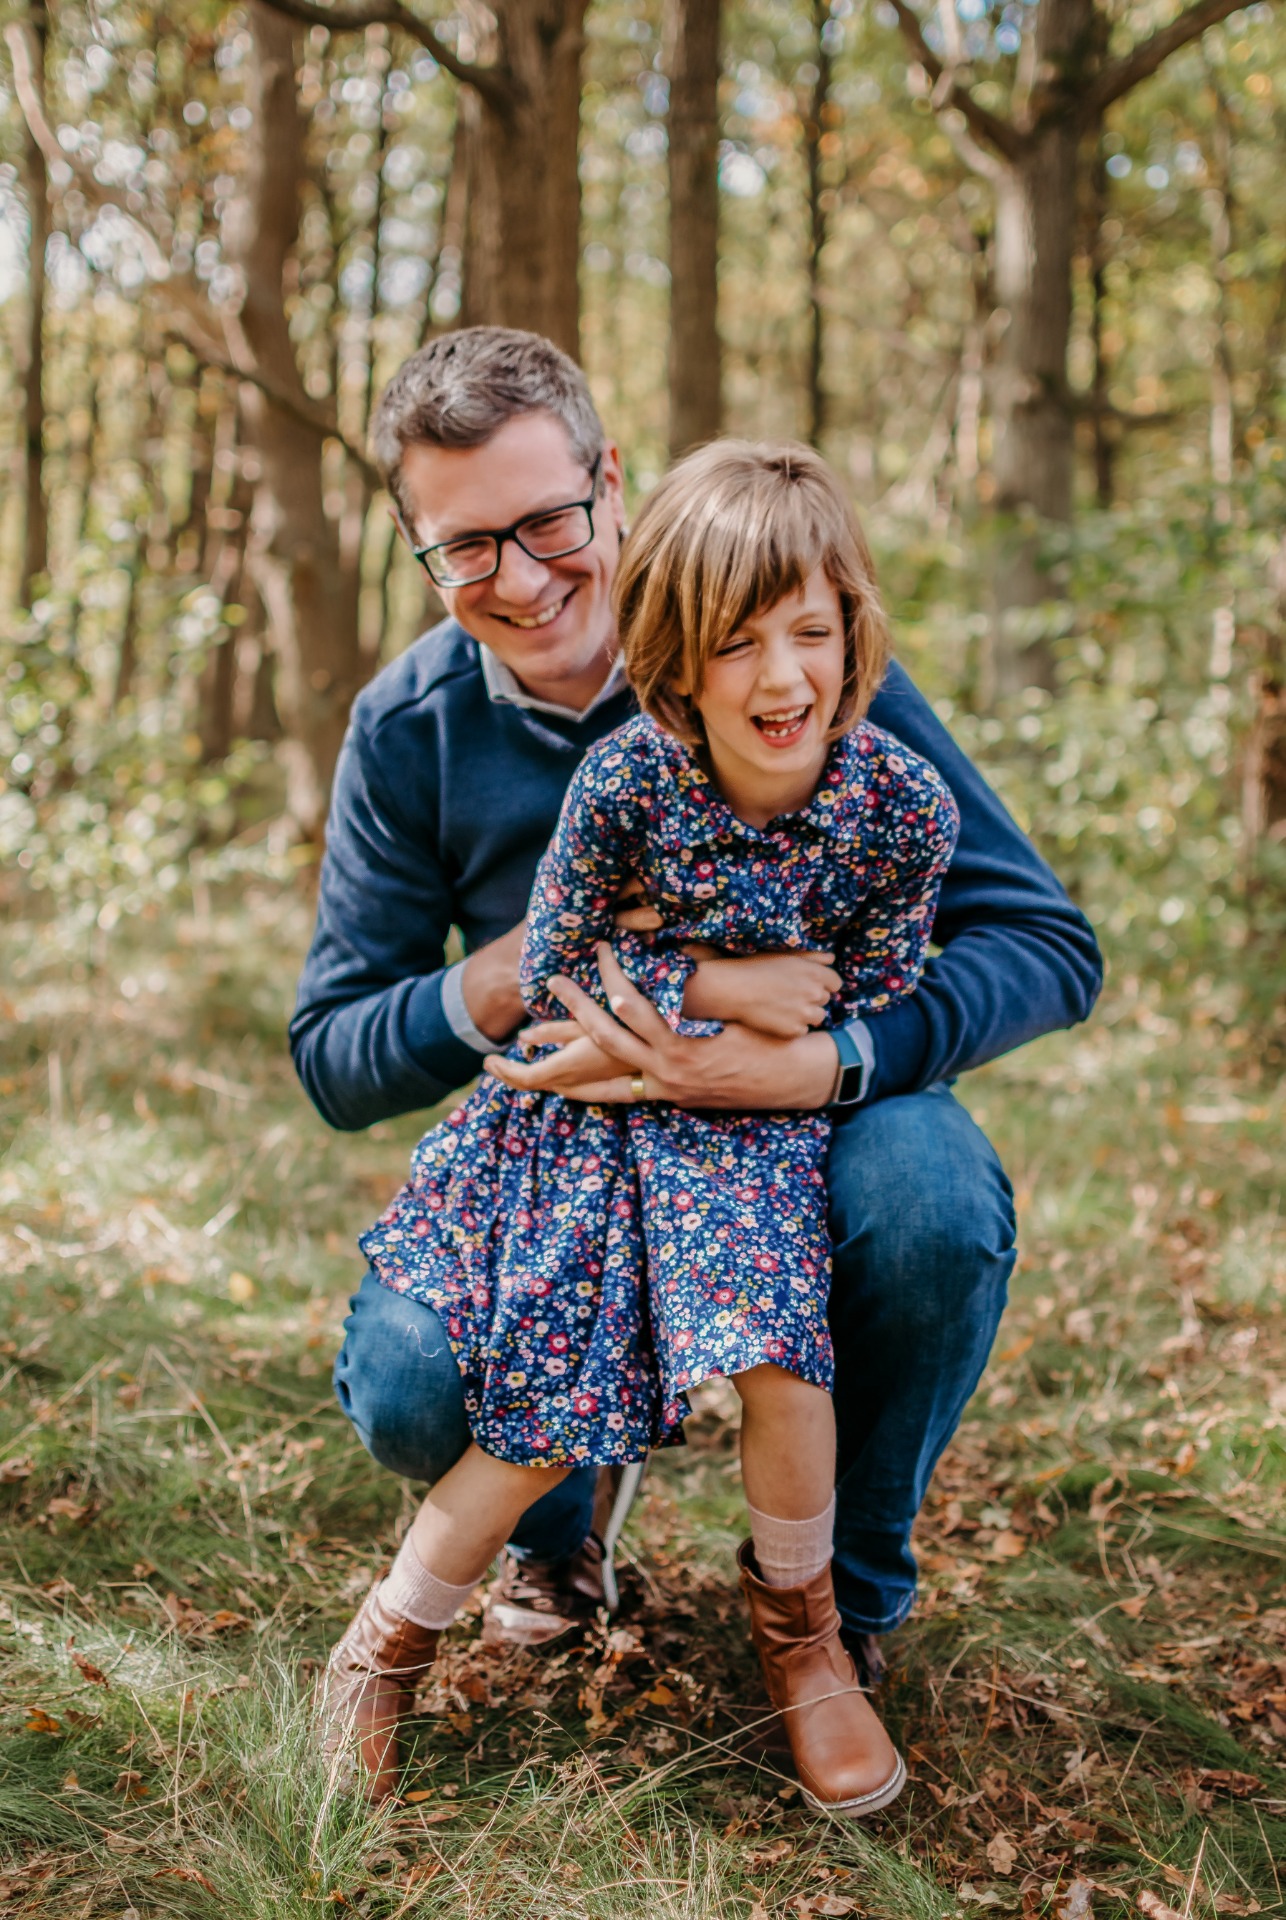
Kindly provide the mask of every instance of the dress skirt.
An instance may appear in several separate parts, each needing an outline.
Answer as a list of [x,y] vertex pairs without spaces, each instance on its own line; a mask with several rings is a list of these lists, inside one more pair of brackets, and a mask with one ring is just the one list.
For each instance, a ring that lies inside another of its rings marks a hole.
[[463,1104],[418,1144],[407,1184],[360,1243],[381,1281],[437,1310],[461,1372],[471,1434],[482,1450],[512,1462],[561,1466],[639,1461],[653,1448],[680,1440],[688,1390],[702,1381],[770,1361],[829,1391],[834,1377],[827,1316],[830,1264],[823,1165],[830,1130],[822,1117],[805,1114],[697,1114],[660,1105],[596,1106],[514,1089],[487,1075]]

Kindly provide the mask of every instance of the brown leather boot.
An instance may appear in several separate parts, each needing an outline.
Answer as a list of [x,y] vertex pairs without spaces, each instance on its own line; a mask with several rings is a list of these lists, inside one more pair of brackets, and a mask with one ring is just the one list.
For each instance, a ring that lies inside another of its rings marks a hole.
[[324,1752],[329,1756],[342,1755],[351,1766],[351,1784],[360,1786],[370,1802],[382,1801],[397,1789],[400,1761],[397,1736],[400,1721],[412,1710],[416,1688],[434,1661],[440,1636],[439,1630],[422,1627],[391,1611],[380,1599],[381,1579],[371,1589],[348,1628],[330,1654],[319,1688],[318,1712]]
[[829,1566],[803,1586],[787,1589],[769,1587],[757,1575],[751,1542],[744,1543],[738,1553],[741,1583],[749,1605],[752,1633],[770,1700],[782,1718],[805,1798],[817,1809],[856,1819],[887,1805],[901,1792],[906,1780],[905,1766],[861,1688],[851,1656],[843,1647]]

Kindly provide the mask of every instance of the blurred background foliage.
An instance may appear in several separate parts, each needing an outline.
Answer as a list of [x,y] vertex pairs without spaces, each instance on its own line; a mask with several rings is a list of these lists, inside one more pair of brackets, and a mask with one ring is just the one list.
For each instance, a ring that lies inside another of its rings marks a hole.
[[[955,0],[923,14],[888,0],[727,0],[712,34],[710,0],[465,0],[451,11],[360,5],[57,0],[49,11],[8,0],[0,84],[0,459],[10,478],[0,516],[0,850],[9,888],[83,956],[125,916],[150,916],[250,872],[284,887],[307,882],[347,705],[362,682],[434,617],[363,450],[371,403],[402,358],[434,333],[477,318],[539,324],[581,355],[638,499],[674,451],[711,430],[813,439],[846,479],[870,526],[904,660],[1100,926],[1119,979],[1141,1000],[1223,1028],[1249,1076],[1280,1071],[1286,918],[1286,42],[1279,10],[1132,0]],[[670,300],[676,262],[691,300]]]

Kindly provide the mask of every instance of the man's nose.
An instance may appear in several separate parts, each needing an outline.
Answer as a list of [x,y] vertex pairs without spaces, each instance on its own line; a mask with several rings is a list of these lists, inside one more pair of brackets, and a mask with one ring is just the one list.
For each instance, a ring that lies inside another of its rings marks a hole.
[[547,586],[551,571],[545,563],[527,554],[518,544],[516,540],[510,539],[502,547],[498,571],[490,583],[496,595],[512,604],[525,605],[534,601]]

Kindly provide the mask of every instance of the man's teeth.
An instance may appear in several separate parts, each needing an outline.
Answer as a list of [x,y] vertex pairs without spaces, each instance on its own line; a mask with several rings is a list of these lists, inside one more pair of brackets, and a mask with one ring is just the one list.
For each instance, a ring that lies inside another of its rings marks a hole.
[[570,595],[568,595],[536,616],[525,618],[509,615],[509,623],[521,629],[528,630],[544,627],[553,621],[561,611]]

